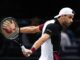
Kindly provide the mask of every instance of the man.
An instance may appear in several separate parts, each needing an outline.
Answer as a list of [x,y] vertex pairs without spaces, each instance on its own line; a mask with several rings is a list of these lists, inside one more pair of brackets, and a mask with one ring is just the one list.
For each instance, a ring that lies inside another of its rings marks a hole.
[[[61,9],[58,15],[53,18],[56,18],[54,22],[54,20],[47,21],[44,25],[42,32],[42,36],[36,41],[30,50],[26,49],[26,51],[23,51],[23,53],[25,56],[29,56],[33,53],[41,46],[41,55],[39,59],[40,60],[51,60],[56,59],[54,60],[59,60],[59,56],[58,55],[60,54],[58,54],[60,47],[60,42],[61,38],[60,33],[61,35],[62,28],[65,28],[69,26],[73,20],[72,20],[74,16],[73,10],[70,8],[66,7],[62,9]],[[27,30],[32,28],[30,27],[23,28],[25,27],[21,28],[20,27],[20,32],[25,33],[25,32],[32,33],[39,32],[40,30],[39,31],[39,26],[35,27],[33,25],[32,29],[33,28],[32,30]],[[54,52],[54,58],[53,55],[53,50]],[[35,32],[33,32],[34,29]]]
[[[61,32],[63,29],[68,27],[73,21],[74,14],[72,9],[68,7],[64,7],[66,8],[62,8],[57,16],[53,17],[57,19],[53,20],[51,20],[45,23],[42,31],[42,35],[33,45],[31,49],[26,49],[26,51],[23,51],[23,54],[26,56],[30,56],[32,54],[41,46],[41,55],[39,59],[40,60],[59,60],[59,56],[60,44],[61,36]],[[55,53],[54,58],[53,55],[53,50]]]

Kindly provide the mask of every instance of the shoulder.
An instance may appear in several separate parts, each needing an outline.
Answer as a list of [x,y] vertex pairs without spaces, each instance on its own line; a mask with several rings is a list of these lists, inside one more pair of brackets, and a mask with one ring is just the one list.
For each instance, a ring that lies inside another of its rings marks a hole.
[[46,21],[46,23],[44,24],[54,23],[55,21],[53,18],[52,20]]
[[51,30],[53,29],[53,26],[55,22],[55,20],[48,20],[50,21],[46,21],[43,28],[43,31],[48,29]]
[[55,20],[48,20],[50,21],[46,21],[44,25],[46,26],[50,24],[54,24],[55,22]]
[[40,32],[41,31],[44,25],[45,24],[40,24],[39,27]]

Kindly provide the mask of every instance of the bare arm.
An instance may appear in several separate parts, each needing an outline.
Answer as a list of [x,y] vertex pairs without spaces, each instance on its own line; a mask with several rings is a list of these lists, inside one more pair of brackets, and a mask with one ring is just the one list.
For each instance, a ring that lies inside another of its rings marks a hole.
[[21,27],[20,29],[20,33],[35,33],[40,32],[39,26],[29,26],[27,27]]
[[32,49],[33,47],[37,50],[45,41],[47,41],[50,36],[51,35],[49,35],[45,33],[46,34],[44,34],[33,44]]
[[[20,33],[36,33],[41,31],[43,27],[44,24],[43,24],[36,26],[32,26],[20,27]],[[15,23],[13,21],[12,23],[8,21],[6,21],[3,26],[3,28],[5,28],[9,33],[9,31],[13,31],[15,28]]]
[[24,55],[24,56],[28,57],[38,49],[46,40],[47,42],[47,39],[51,36],[49,35],[45,33],[45,34],[42,35],[33,45],[31,49],[25,49],[25,51],[22,51]]

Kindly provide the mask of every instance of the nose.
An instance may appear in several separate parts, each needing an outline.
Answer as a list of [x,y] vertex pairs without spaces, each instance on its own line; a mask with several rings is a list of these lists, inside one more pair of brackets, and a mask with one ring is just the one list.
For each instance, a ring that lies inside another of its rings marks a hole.
[[73,19],[71,19],[70,21],[72,24],[73,20]]

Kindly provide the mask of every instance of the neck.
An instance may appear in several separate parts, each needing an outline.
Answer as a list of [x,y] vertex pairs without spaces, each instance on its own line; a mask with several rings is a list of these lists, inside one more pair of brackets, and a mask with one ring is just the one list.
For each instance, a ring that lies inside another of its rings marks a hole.
[[66,29],[65,25],[63,23],[64,20],[62,18],[58,18],[58,20],[60,24],[63,28],[64,29]]

